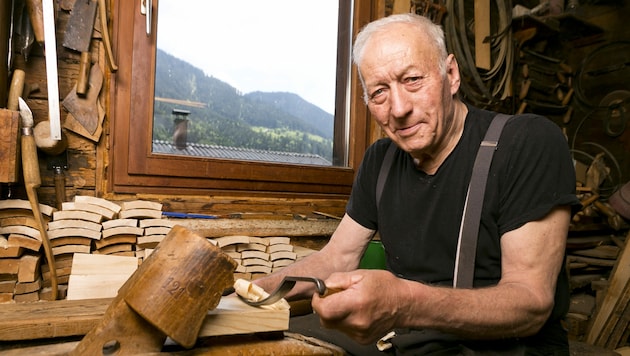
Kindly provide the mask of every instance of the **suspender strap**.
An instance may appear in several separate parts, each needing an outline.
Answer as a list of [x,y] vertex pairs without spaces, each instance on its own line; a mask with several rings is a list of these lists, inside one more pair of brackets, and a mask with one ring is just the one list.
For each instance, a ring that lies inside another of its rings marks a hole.
[[[454,283],[454,288],[473,288],[475,262],[481,214],[489,169],[504,125],[513,116],[502,114],[497,114],[492,121],[481,144],[474,163],[472,175],[469,185],[461,223],[455,264]],[[376,191],[376,203],[378,208],[386,180],[393,161],[393,157],[397,146],[392,142],[386,152],[377,178]]]
[[500,135],[504,125],[511,116],[503,114],[497,114],[493,120],[480,146],[473,168],[472,176],[470,181],[460,229],[455,266],[454,277],[454,288],[472,288],[474,278],[475,262],[481,214],[489,169],[491,164],[493,155],[496,149]]

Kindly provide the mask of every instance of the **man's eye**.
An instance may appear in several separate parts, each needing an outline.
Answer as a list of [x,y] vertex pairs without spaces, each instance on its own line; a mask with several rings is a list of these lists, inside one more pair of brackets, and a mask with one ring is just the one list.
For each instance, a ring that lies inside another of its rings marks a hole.
[[419,81],[422,78],[419,76],[415,76],[413,77],[409,77],[404,80],[408,83],[411,83]]

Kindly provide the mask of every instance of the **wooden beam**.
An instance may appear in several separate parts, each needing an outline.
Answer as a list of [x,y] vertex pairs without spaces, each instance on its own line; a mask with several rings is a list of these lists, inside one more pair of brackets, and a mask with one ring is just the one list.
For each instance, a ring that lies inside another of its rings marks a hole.
[[490,0],[474,0],[474,22],[475,44],[475,59],[476,67],[481,69],[488,70],[491,68],[491,47],[489,42],[484,42],[484,39],[490,35]]
[[173,222],[195,232],[200,235],[207,238],[214,238],[232,235],[243,235],[263,237],[274,236],[331,236],[338,225],[340,221],[331,219],[309,220],[294,220],[226,219],[174,219]]

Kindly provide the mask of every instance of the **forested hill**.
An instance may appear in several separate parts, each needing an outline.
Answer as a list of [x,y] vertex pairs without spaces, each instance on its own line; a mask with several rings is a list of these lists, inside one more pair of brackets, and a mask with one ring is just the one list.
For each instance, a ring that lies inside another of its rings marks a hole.
[[[332,155],[333,116],[293,93],[279,92],[270,93],[260,92],[244,94],[228,84],[214,77],[205,75],[203,71],[158,49],[156,73],[156,102],[154,114],[154,139],[171,141],[173,126],[172,109],[190,110],[188,137],[188,142],[289,152],[311,153],[320,155],[330,160]],[[190,106],[177,100],[192,102]]]

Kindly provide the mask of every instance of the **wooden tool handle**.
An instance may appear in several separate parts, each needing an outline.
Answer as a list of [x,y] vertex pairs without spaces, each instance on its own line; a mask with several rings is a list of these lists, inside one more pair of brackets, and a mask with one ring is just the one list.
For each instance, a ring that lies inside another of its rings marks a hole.
[[90,52],[85,51],[81,53],[80,65],[78,74],[77,83],[76,94],[84,96],[87,92],[89,79],[90,63]]
[[19,68],[15,68],[13,72],[12,79],[10,85],[8,96],[7,105],[7,109],[14,111],[18,111],[18,98],[22,96],[23,92],[25,77],[25,71]]
[[41,0],[26,0],[26,4],[28,11],[34,34],[36,41],[40,44],[44,44],[44,36],[43,13],[43,6]]
[[27,134],[29,135],[22,134],[21,139],[22,160],[22,164],[24,179],[24,183],[26,187],[38,188],[41,184],[41,179],[37,155],[37,149],[33,134]]
[[37,223],[50,271],[50,275],[52,294],[52,300],[57,299],[58,289],[58,284],[55,263],[51,245],[49,241],[45,224],[40,210],[36,188],[40,187],[41,183],[41,179],[37,155],[37,147],[32,133],[23,133],[21,138],[22,164],[24,179],[24,183],[26,191],[33,213],[35,219]]
[[101,23],[102,36],[110,66],[110,71],[114,72],[118,70],[118,66],[115,63],[112,50],[109,34],[107,19],[107,15],[106,0],[98,0],[99,14],[100,19]]

